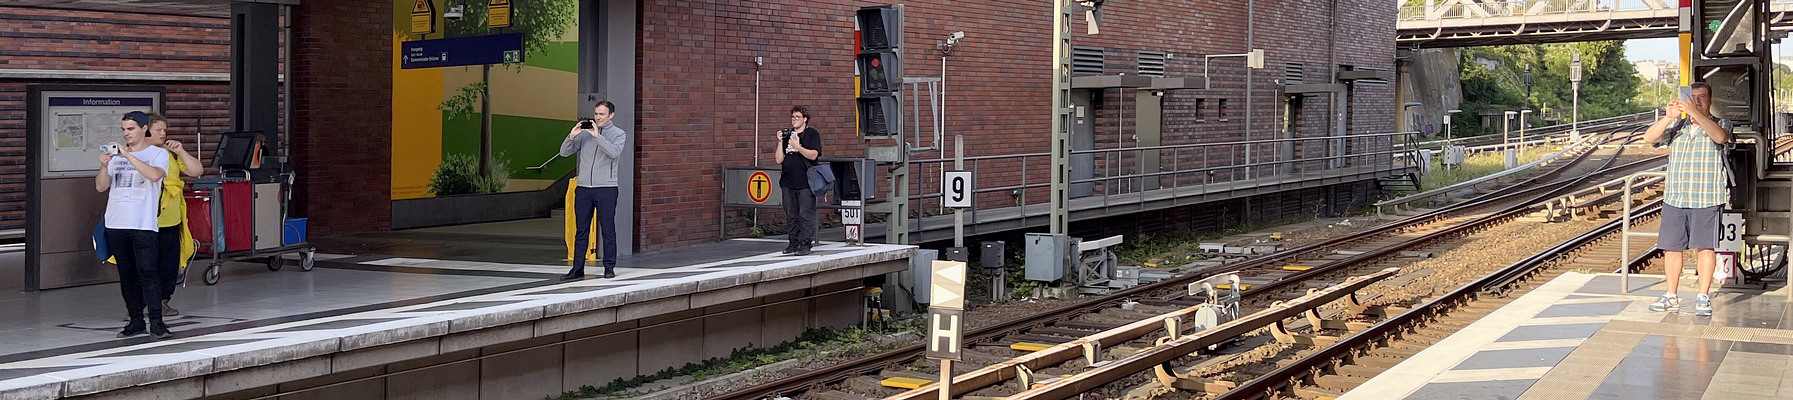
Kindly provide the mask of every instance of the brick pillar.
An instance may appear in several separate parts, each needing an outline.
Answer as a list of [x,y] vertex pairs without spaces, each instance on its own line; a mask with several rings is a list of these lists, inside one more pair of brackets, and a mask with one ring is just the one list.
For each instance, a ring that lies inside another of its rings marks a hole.
[[360,0],[309,0],[294,9],[292,87],[293,148],[297,187],[292,204],[295,215],[308,217],[311,235],[390,229],[391,210],[390,184],[391,126],[391,3]]

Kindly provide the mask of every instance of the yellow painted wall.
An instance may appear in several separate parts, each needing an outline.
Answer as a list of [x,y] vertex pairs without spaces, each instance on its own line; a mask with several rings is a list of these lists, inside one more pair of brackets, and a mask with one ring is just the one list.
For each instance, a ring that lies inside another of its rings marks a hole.
[[[400,57],[392,57],[393,85],[392,172],[392,198],[396,200],[429,197],[427,186],[434,169],[442,160],[442,112],[435,106],[445,99],[443,69],[436,68],[418,69],[400,69]],[[393,39],[394,48],[398,48],[403,36],[395,35]]]

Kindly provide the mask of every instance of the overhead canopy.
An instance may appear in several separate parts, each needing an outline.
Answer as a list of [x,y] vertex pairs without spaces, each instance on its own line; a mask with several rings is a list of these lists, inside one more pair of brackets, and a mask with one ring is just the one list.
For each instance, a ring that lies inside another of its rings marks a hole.
[[1080,76],[1072,77],[1072,89],[1078,89],[1136,88],[1151,86],[1153,82],[1151,77],[1136,75],[1099,75],[1095,76]]
[[7,0],[4,5],[15,6],[97,11],[121,13],[142,13],[204,16],[229,18],[231,10],[230,5],[235,2],[298,5],[301,0]]

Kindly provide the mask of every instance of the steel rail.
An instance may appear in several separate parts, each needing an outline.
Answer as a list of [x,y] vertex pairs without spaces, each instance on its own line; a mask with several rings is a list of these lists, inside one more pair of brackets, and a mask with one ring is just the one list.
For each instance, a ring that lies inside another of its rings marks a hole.
[[[1368,239],[1444,219],[1446,215],[1511,197],[1515,197],[1547,188],[1543,186],[1532,187],[1519,192],[1508,192],[1517,186],[1479,197],[1479,201],[1456,204],[1349,235],[1289,249],[1242,263],[1193,272],[1181,277],[1120,290],[1107,296],[1040,312],[1034,315],[966,332],[963,343],[978,343],[990,341],[1002,336],[1067,320],[1080,315],[1113,307],[1129,299],[1154,297],[1153,293],[1180,292],[1187,283],[1203,279],[1222,270],[1243,270],[1259,268],[1297,256]],[[810,371],[712,397],[721,400],[757,400],[819,388],[829,384],[911,361],[922,353],[923,345],[917,344],[849,361],[835,366]],[[1543,179],[1563,172],[1586,156],[1590,151],[1576,161],[1528,182],[1548,183]]]
[[[1067,398],[1186,356],[1211,346],[1308,312],[1342,298],[1383,279],[1394,276],[1399,268],[1388,268],[1369,275],[1349,278],[1342,284],[1319,290],[1309,295],[1277,304],[1252,314],[1194,334],[1173,338],[1165,343],[1071,376],[1041,385],[1007,397],[1011,400],[1043,398],[1050,399]],[[907,397],[894,397],[891,399],[920,399]],[[925,388],[909,392],[922,392]]]
[[[1616,219],[1610,222],[1570,240],[1545,252],[1527,258],[1495,272],[1388,320],[1378,323],[1367,329],[1255,379],[1242,384],[1229,392],[1216,396],[1211,400],[1245,400],[1277,397],[1287,387],[1309,375],[1333,367],[1333,361],[1351,356],[1370,345],[1404,331],[1415,324],[1431,320],[1464,304],[1491,287],[1504,287],[1513,283],[1512,278],[1543,267],[1545,262],[1566,254],[1570,251],[1614,233],[1620,228],[1621,220]],[[1637,219],[1660,210],[1658,201],[1648,210],[1630,218]]]

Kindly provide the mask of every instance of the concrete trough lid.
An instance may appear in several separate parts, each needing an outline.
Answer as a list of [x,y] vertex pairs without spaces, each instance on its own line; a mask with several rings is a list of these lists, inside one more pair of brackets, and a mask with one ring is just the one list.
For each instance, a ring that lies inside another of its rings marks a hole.
[[[913,258],[917,247],[902,245],[872,245],[863,247],[847,247],[838,253],[800,258],[763,254],[719,262],[672,268],[681,271],[707,271],[701,274],[621,285],[611,281],[587,281],[557,286],[614,286],[595,290],[547,294],[539,287],[446,300],[439,302],[278,324],[269,326],[2,364],[0,369],[42,369],[49,372],[0,381],[0,399],[53,399],[103,393],[121,389],[326,356],[337,357],[353,350],[364,354],[370,349],[397,353],[415,352],[420,340],[465,336],[469,332],[518,327],[522,324],[590,310],[617,309],[631,304],[702,292],[701,286],[713,286],[730,281],[752,286],[792,275],[784,270],[808,271],[812,275]],[[746,259],[763,260],[764,264],[727,269],[704,269],[712,264],[737,264]],[[428,347],[424,353],[442,351],[432,342]],[[433,354],[407,354],[401,359]]]

